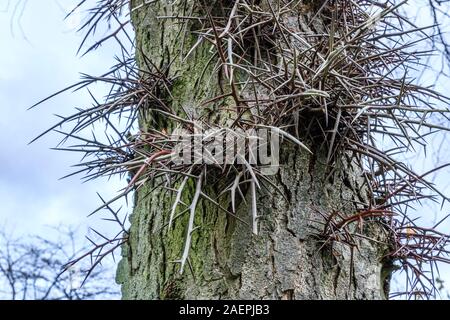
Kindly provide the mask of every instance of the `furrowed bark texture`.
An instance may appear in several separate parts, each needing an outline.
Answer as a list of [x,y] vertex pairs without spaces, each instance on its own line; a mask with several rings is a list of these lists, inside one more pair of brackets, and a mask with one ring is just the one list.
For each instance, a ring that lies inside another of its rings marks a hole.
[[[355,213],[355,202],[367,204],[367,196],[357,169],[345,159],[338,161],[332,174],[325,166],[326,151],[313,148],[313,156],[300,149],[283,144],[280,171],[273,177],[274,185],[283,191],[284,196],[275,190],[261,190],[258,195],[259,235],[252,235],[251,227],[226,214],[206,199],[202,199],[197,211],[189,262],[183,275],[179,273],[180,265],[174,261],[181,259],[189,213],[177,219],[172,230],[166,228],[174,196],[165,191],[152,191],[153,185],[149,183],[137,191],[135,197],[135,208],[131,217],[130,242],[124,247],[117,274],[117,281],[122,284],[123,299],[385,299],[386,274],[382,260],[386,247],[370,239],[385,241],[382,227],[374,223],[362,225],[358,248],[353,249],[338,243],[325,245],[319,238],[312,235],[315,227],[324,228],[316,222],[322,219],[318,212],[329,213],[333,211]],[[169,66],[168,76],[174,78],[171,106],[175,109],[183,107],[194,114],[199,111],[195,107],[201,101],[219,94],[218,76],[211,61],[210,43],[201,45],[184,63],[182,58],[198,38],[188,33],[195,22],[187,24],[157,17],[190,16],[194,1],[158,1],[134,12],[133,16],[138,48],[161,68]],[[250,200],[247,195],[247,201],[241,201],[236,210],[237,216],[251,224],[249,209]],[[195,183],[190,183],[182,201],[188,203],[192,199]],[[208,178],[205,183],[211,185],[211,192],[221,192],[219,184]],[[144,69],[142,54],[138,53],[138,61]],[[147,121],[140,126],[156,125]],[[224,199],[222,205],[229,208]]]

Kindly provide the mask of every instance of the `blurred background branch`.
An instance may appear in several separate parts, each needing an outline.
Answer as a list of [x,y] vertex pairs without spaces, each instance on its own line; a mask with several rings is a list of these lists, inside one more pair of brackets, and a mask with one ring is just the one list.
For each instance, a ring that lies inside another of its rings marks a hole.
[[55,240],[49,240],[37,235],[31,235],[26,237],[16,238],[4,228],[0,232],[0,298],[15,300],[75,300],[98,299],[117,299],[121,297],[116,287],[111,285],[114,281],[114,265],[106,263],[93,270],[86,282],[82,285],[86,273],[90,268],[90,263],[80,263],[63,272],[65,264],[76,257],[87,248],[79,247],[80,242],[77,238],[76,232],[71,227],[60,227],[51,229],[57,234]]

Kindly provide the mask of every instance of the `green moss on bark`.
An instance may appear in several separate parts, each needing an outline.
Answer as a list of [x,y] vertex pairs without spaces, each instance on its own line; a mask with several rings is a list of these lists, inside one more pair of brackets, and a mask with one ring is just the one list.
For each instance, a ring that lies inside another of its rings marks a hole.
[[[349,265],[351,251],[344,246],[336,245],[328,251],[321,250],[323,243],[311,236],[311,230],[317,226],[317,210],[356,210],[352,205],[354,200],[365,196],[360,194],[363,189],[352,165],[344,164],[331,175],[327,169],[325,152],[317,149],[314,157],[293,147],[287,147],[282,154],[282,167],[274,179],[274,184],[285,193],[284,197],[274,189],[262,190],[258,196],[258,205],[261,215],[259,236],[254,236],[249,226],[224,213],[204,198],[196,211],[195,226],[199,227],[193,234],[188,266],[184,274],[179,274],[179,264],[175,261],[180,259],[185,241],[188,213],[177,219],[172,230],[166,229],[174,196],[162,190],[150,191],[157,182],[148,183],[137,191],[135,208],[131,218],[130,241],[123,249],[123,258],[118,268],[117,281],[122,284],[123,298],[128,299],[289,299],[383,299],[380,273],[382,266],[380,247],[374,242],[362,241],[358,252],[354,253],[354,266]],[[208,45],[203,44],[186,60],[181,59],[196,40],[194,36],[181,37],[189,24],[176,24],[167,19],[156,19],[156,15],[167,16],[181,14],[193,7],[194,1],[187,1],[187,9],[179,7],[179,3],[171,6],[162,0],[134,12],[133,19],[137,36],[137,47],[162,68],[170,66],[167,76],[173,80],[171,107],[181,113],[183,108],[193,113],[210,111],[199,108],[200,102],[219,93],[218,75],[213,73],[213,66]],[[250,221],[248,200],[239,204],[236,213],[243,220]],[[191,180],[184,193],[183,201],[189,204],[194,192],[194,186]],[[206,181],[210,196],[223,191],[212,181]],[[152,119],[141,119],[141,125],[144,129]],[[227,117],[224,112],[218,121],[226,121]],[[229,206],[227,199],[222,198],[224,208]],[[143,68],[142,57],[137,56]],[[374,236],[383,236],[380,231]],[[350,183],[344,184],[344,177]]]

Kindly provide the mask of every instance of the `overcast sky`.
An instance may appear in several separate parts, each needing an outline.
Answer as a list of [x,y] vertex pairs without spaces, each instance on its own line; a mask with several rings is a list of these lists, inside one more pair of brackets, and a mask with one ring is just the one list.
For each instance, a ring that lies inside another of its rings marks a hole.
[[[86,215],[98,206],[96,191],[100,191],[105,197],[112,196],[120,186],[118,182],[94,182],[82,184],[78,176],[60,181],[59,178],[71,172],[69,166],[79,162],[80,155],[49,150],[50,147],[55,147],[60,138],[56,133],[46,136],[31,145],[27,143],[58,120],[53,114],[67,115],[74,111],[74,107],[90,105],[91,101],[87,92],[62,95],[34,109],[27,111],[29,107],[39,100],[56,91],[79,80],[79,73],[101,74],[111,66],[113,55],[105,49],[99,50],[82,58],[75,56],[82,36],[73,31],[78,22],[76,18],[63,21],[64,16],[75,1],[59,1],[63,6],[55,0],[28,1],[22,16],[19,8],[15,13],[12,3],[8,11],[0,13],[0,38],[2,45],[0,52],[0,101],[1,105],[0,126],[0,199],[0,220],[20,233],[34,231],[41,226],[61,224],[81,225],[86,223]],[[9,1],[0,0],[1,9],[4,5]],[[96,94],[102,95],[101,88],[97,88]]]
[[[64,21],[64,17],[76,1],[70,0],[43,0],[35,1],[15,0],[11,1],[0,0],[0,147],[0,226],[16,236],[34,234],[46,237],[52,234],[50,226],[66,225],[78,228],[78,235],[83,238],[89,225],[109,231],[109,226],[100,222],[100,216],[88,219],[87,215],[99,206],[98,191],[106,198],[112,198],[123,185],[117,180],[82,183],[78,176],[62,180],[58,180],[73,170],[69,167],[80,160],[80,154],[53,151],[49,149],[56,146],[60,138],[57,134],[50,134],[28,146],[31,140],[59,120],[54,114],[67,115],[74,111],[74,107],[90,105],[91,100],[87,92],[61,95],[34,109],[27,111],[29,107],[41,99],[79,80],[81,72],[97,75],[101,74],[112,65],[114,47],[106,47],[82,58],[75,56],[82,36],[74,31],[79,22],[77,17]],[[102,96],[103,92],[102,87],[92,88],[95,95]]]
[[[54,134],[48,135],[31,145],[27,143],[58,120],[53,114],[69,115],[77,106],[87,106],[92,102],[87,92],[61,95],[34,109],[27,111],[29,107],[39,100],[79,80],[79,72],[100,75],[111,66],[115,50],[114,46],[102,48],[80,59],[76,54],[82,36],[74,31],[79,22],[77,17],[64,21],[64,17],[76,1],[70,0],[12,0],[0,0],[0,147],[0,226],[6,226],[17,235],[31,233],[45,235],[48,230],[46,226],[56,226],[60,224],[79,226],[83,235],[88,225],[98,225],[98,218],[87,219],[86,216],[100,204],[96,194],[97,190],[106,198],[112,198],[120,188],[124,186],[124,182],[114,181],[99,181],[83,184],[77,176],[63,180],[57,179],[71,172],[69,167],[79,161],[79,154],[58,152],[48,149],[58,144],[60,136]],[[429,153],[439,155],[440,159],[431,157],[424,161],[423,153],[416,157],[414,162],[418,172],[423,172],[437,161],[447,161],[450,154],[447,143],[442,144],[436,139]],[[428,207],[419,208],[420,213],[425,215],[424,220],[430,224],[449,212],[447,205],[441,212],[438,206]],[[450,173],[448,169],[436,176],[436,183],[450,196]],[[450,284],[450,273],[445,266],[442,277]],[[450,233],[450,223],[441,225],[441,231]],[[100,97],[103,93],[101,87],[94,89],[94,93]],[[447,83],[443,83],[440,88],[445,88]]]

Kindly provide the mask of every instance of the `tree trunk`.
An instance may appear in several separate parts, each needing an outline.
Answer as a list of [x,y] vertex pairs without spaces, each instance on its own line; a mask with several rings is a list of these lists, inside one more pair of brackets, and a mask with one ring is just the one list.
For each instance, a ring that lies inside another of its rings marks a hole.
[[[272,178],[273,186],[258,192],[259,235],[252,234],[250,226],[225,213],[208,200],[202,199],[195,218],[196,229],[193,233],[188,265],[182,275],[178,261],[183,251],[188,214],[177,219],[172,230],[168,230],[167,225],[174,197],[166,191],[153,188],[159,181],[148,183],[135,193],[135,207],[131,219],[130,238],[122,253],[123,257],[118,267],[117,280],[121,285],[124,299],[385,299],[389,277],[383,258],[387,248],[379,243],[385,242],[383,228],[376,223],[356,225],[359,236],[355,247],[336,242],[327,242],[318,235],[323,230],[324,213],[340,212],[346,215],[354,214],[368,203],[366,188],[356,165],[345,157],[336,160],[332,172],[327,165],[327,153],[324,147],[312,148],[313,155],[284,143],[281,149],[280,170]],[[175,79],[171,91],[173,98],[170,103],[174,109],[183,107],[193,114],[200,112],[196,107],[199,103],[220,93],[219,75],[211,61],[211,43],[202,43],[186,60],[182,59],[199,38],[188,31],[196,30],[196,21],[181,23],[167,17],[188,17],[195,9],[194,1],[155,1],[134,11],[132,17],[136,32],[139,65],[145,70],[144,55],[148,57],[161,69],[167,68],[168,76]],[[241,201],[236,208],[236,216],[252,224],[249,212],[250,197],[246,195],[248,201]],[[210,185],[211,192],[220,193],[220,189],[212,178],[207,178],[205,184]],[[161,121],[142,119],[141,127],[161,125]],[[193,196],[194,183],[188,186],[191,194],[185,194],[186,202]],[[132,1],[132,7],[139,6],[143,1]],[[306,11],[303,15],[311,17],[315,13]],[[303,28],[300,19],[294,27]],[[223,207],[229,206],[224,199]]]

